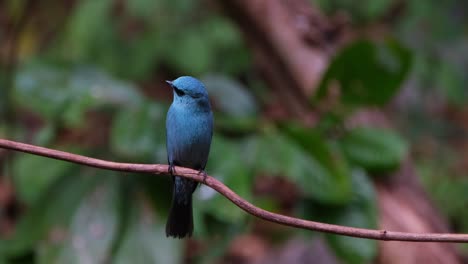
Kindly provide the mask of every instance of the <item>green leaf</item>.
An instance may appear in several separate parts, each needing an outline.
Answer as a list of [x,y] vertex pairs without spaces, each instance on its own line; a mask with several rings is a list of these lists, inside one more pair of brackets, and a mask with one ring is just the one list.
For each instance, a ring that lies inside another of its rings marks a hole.
[[116,182],[117,178],[104,175],[98,175],[102,178],[106,176],[107,180],[98,185],[81,203],[74,215],[70,225],[61,237],[53,237],[40,243],[38,253],[37,263],[104,263],[108,259],[113,239],[115,235],[118,215],[116,202],[118,195]]
[[72,163],[28,154],[22,154],[17,156],[13,163],[13,171],[15,187],[21,200],[29,204],[33,203],[41,197],[42,193],[46,191],[57,179],[78,168],[78,166]]
[[129,225],[116,254],[112,263],[133,263],[137,264],[156,263],[180,263],[182,260],[183,245],[181,240],[172,239],[166,238],[165,231],[165,220],[158,217],[142,199],[135,199],[132,203],[132,207]]
[[347,199],[349,192],[345,175],[333,175],[331,171],[301,146],[294,141],[284,135],[272,130],[268,130],[255,141],[251,143],[250,149],[251,154],[246,154],[246,156],[255,155],[252,159],[254,161],[253,168],[257,171],[273,175],[290,177],[297,184],[301,191],[305,196],[329,203],[341,203]]
[[366,40],[362,40],[354,43],[343,49],[334,59],[330,65],[321,82],[317,94],[318,99],[327,95],[327,90],[336,83],[340,89],[340,95],[343,103],[351,106],[362,105],[376,105],[378,106],[386,104],[396,93],[409,72],[411,63],[411,52],[398,43],[393,41],[388,41],[384,43],[374,43]]
[[4,252],[9,256],[17,256],[25,254],[29,250],[41,239],[43,239],[47,236],[62,232],[68,224],[71,217],[82,198],[98,181],[99,177],[92,175],[81,175],[77,173],[69,176],[61,178],[49,188],[46,192],[42,194],[40,199],[33,204],[20,219],[17,225],[13,236],[5,245]]
[[361,127],[350,130],[344,137],[341,142],[343,150],[349,160],[358,165],[366,169],[374,171],[390,170],[396,168],[404,158],[407,153],[407,144],[396,134],[389,130],[366,127]]
[[[251,172],[245,164],[242,156],[238,153],[242,153],[241,148],[242,143],[237,141],[236,142],[217,136],[213,138],[212,148],[210,152],[210,156],[207,169],[208,173],[212,175],[225,184],[235,192],[242,197],[248,200],[252,197],[251,191],[252,181]],[[246,215],[241,209],[234,205],[223,196],[211,189],[202,185],[196,195],[198,201],[194,205],[196,211],[198,207],[214,216],[221,221],[231,223],[238,223],[244,219]],[[197,225],[202,223],[194,223]]]
[[161,105],[153,103],[147,103],[137,108],[125,109],[119,111],[113,122],[111,133],[111,149],[116,153],[125,157],[134,158],[140,158],[145,157],[155,162],[166,162],[165,135],[165,116],[167,109]]

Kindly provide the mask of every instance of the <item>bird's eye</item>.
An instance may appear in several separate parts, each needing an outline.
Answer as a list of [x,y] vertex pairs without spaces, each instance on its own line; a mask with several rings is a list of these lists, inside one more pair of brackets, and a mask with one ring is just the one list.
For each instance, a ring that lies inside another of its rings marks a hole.
[[185,94],[185,92],[175,87],[174,88],[174,89],[177,95],[180,96],[184,96]]

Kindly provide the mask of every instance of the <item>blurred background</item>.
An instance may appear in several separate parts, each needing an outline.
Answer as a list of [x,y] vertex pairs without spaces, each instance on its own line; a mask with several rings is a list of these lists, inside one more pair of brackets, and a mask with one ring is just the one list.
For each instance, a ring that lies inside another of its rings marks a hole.
[[[195,75],[206,84],[215,112],[215,132],[207,172],[220,180],[245,199],[266,210],[301,218],[349,226],[416,232],[447,232],[468,233],[468,91],[466,87],[468,63],[468,2],[459,0],[433,1],[376,0],[359,2],[344,0],[199,0],[59,0],[32,1],[20,0],[2,0],[0,4],[0,137],[113,161],[143,163],[166,163],[165,136],[165,115],[172,99],[171,90],[164,81],[183,75]],[[380,242],[305,231],[266,222],[250,216],[210,189],[202,185],[194,194],[195,234],[190,240],[166,239],[164,229],[171,196],[170,178],[105,171],[32,155],[0,150],[0,263],[468,263],[468,247],[464,245],[425,243]]]

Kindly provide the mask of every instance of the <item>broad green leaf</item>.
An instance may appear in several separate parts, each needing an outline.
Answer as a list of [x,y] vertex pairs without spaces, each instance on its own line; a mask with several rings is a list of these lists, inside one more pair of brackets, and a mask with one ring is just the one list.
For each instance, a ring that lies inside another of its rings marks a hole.
[[17,156],[13,162],[13,171],[15,187],[19,195],[20,199],[28,204],[31,204],[38,200],[47,189],[59,178],[74,170],[78,170],[78,166],[72,163],[28,154],[22,154]]
[[165,116],[168,109],[161,105],[153,103],[147,103],[137,108],[124,109],[119,111],[113,122],[111,133],[111,149],[116,153],[125,157],[136,158],[140,158],[145,157],[153,162],[166,162],[165,135]]
[[388,170],[396,168],[404,158],[407,152],[407,145],[399,136],[390,130],[366,127],[358,127],[348,132],[341,141],[342,148],[348,159],[357,165],[361,166],[366,169],[374,171]]
[[122,242],[117,251],[112,263],[133,263],[137,264],[156,263],[180,263],[182,260],[183,245],[181,240],[166,238],[165,231],[165,220],[158,217],[145,202],[141,199],[135,199],[132,203],[132,207],[129,224],[123,237]]
[[[268,130],[262,136],[250,144],[257,144],[250,146],[251,150],[255,155],[253,159],[254,163],[253,168],[257,171],[279,176],[285,176],[291,178],[299,187],[305,196],[329,203],[340,203],[347,198],[348,194],[346,179],[341,176],[333,175],[329,170],[307,151],[301,146],[294,141],[284,135],[272,130]],[[252,155],[247,152],[246,155]]]
[[62,237],[51,238],[41,242],[38,248],[38,263],[104,263],[108,260],[112,243],[117,229],[117,219],[118,215],[116,202],[118,197],[116,178],[108,177],[105,175],[100,175],[96,177],[105,177],[108,179],[97,186],[81,203],[74,215],[70,225],[62,235]]
[[71,217],[82,198],[99,180],[98,176],[90,174],[81,175],[77,173],[69,175],[69,177],[62,177],[42,194],[39,200],[32,204],[19,221],[15,229],[14,235],[5,245],[5,253],[9,256],[18,256],[30,251],[38,241],[54,234],[59,234],[63,232],[68,224]]
[[411,57],[410,52],[395,41],[389,41],[382,43],[375,43],[365,40],[353,43],[341,51],[334,59],[330,65],[321,82],[317,94],[319,98],[325,96],[329,87],[336,83],[340,90],[340,97],[344,104],[355,106],[356,105],[384,105],[392,98],[401,86],[407,75],[410,69],[411,61]]
[[238,82],[223,75],[217,75],[211,74],[203,77],[202,80],[206,87],[211,99],[215,102],[216,108],[228,115],[236,117],[248,117],[256,114],[258,110],[254,97],[248,92],[247,88]]

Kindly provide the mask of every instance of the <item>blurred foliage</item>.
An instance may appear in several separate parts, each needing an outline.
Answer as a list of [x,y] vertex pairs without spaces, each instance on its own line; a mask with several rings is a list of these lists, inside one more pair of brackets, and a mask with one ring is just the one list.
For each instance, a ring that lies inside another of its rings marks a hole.
[[311,0],[330,14],[345,10],[357,28],[371,28],[391,31],[396,38],[406,45],[411,53],[413,64],[406,90],[394,114],[399,124],[399,128],[411,142],[416,151],[413,153],[424,185],[436,202],[437,206],[448,217],[455,231],[466,233],[468,229],[466,212],[463,208],[468,204],[468,198],[466,190],[466,146],[466,103],[468,99],[468,91],[466,87],[468,66],[468,39],[466,33],[468,22],[468,5],[466,1],[459,0],[437,1],[392,1],[388,0],[366,1],[359,5],[353,5],[352,1],[344,0],[333,0],[329,1]]
[[344,11],[351,16],[351,21],[359,27],[372,27],[372,24],[383,25],[394,33],[397,38],[411,49],[414,65],[412,77],[416,83],[415,88],[425,91],[432,90],[440,93],[448,99],[451,104],[464,105],[468,98],[468,91],[463,84],[467,82],[467,76],[463,74],[468,68],[468,54],[466,32],[466,27],[468,20],[466,13],[468,6],[466,2],[461,0],[435,1],[406,1],[382,0],[364,1],[357,6],[352,0],[310,0],[327,12],[332,14],[340,11]]
[[348,159],[353,163],[370,171],[385,171],[393,169],[397,167],[405,156],[407,152],[407,147],[404,141],[395,134],[383,129],[367,128],[365,127],[352,129],[349,133],[343,137],[341,144],[344,152]]
[[340,98],[344,104],[357,105],[383,105],[391,99],[399,89],[409,70],[411,61],[410,52],[394,41],[389,41],[382,44],[378,44],[367,41],[358,41],[343,49],[335,58],[329,67],[322,80],[317,93],[317,97],[323,97],[326,93],[328,88],[336,84],[340,90]]
[[213,69],[218,69],[234,75],[247,66],[248,57],[239,34],[226,19],[213,13],[208,13],[197,1],[183,0],[176,1],[164,0],[153,1],[149,0],[139,0],[127,1],[116,7],[115,2],[111,0],[98,1],[84,0],[78,2],[73,14],[68,21],[64,32],[57,44],[57,50],[53,50],[54,55],[76,62],[95,64],[102,66],[111,72],[124,78],[137,79],[147,78],[155,67],[162,63],[178,71],[191,75],[198,75]]
[[311,0],[312,3],[316,4],[322,8],[326,12],[334,12],[337,10],[345,10],[352,15],[353,22],[358,23],[367,23],[372,22],[384,15],[388,10],[391,6],[394,1],[390,0],[365,0],[360,2],[362,4],[356,5],[354,1],[350,0]]
[[[78,67],[63,69],[42,64],[40,65],[27,65],[18,72],[14,94],[15,103],[20,107],[24,107],[42,116],[48,120],[62,122],[67,126],[78,126],[84,122],[84,113],[97,107],[104,107],[113,106],[118,107],[134,105],[139,105],[143,99],[134,86],[124,82],[116,80],[96,69],[88,67]],[[31,101],[31,97],[37,99]]]
[[[331,204],[336,203],[338,204],[349,201],[351,194],[351,183],[350,174],[347,162],[344,160],[340,151],[332,146],[332,142],[328,142],[322,134],[318,130],[310,129],[306,129],[294,124],[289,124],[283,127],[289,138],[305,151],[305,154],[314,157],[315,160],[308,162],[308,166],[311,166],[315,172],[313,174],[322,175],[323,179],[317,179],[315,183],[311,183],[310,186],[302,186],[312,192],[310,196],[315,196],[317,199],[322,200]],[[297,162],[294,157],[291,157],[294,162]],[[310,165],[317,166],[314,168]],[[320,189],[316,188],[320,185]],[[322,171],[318,174],[317,171]]]
[[[341,225],[359,227],[364,228],[377,225],[377,217],[376,206],[377,198],[374,192],[373,186],[371,182],[364,171],[357,169],[351,173],[352,187],[354,192],[352,197],[347,205],[334,212],[329,212],[330,221]],[[362,263],[373,259],[377,253],[377,245],[376,241],[340,236],[327,235],[327,238],[330,243],[332,248],[336,250],[337,255],[347,260],[348,263]]]
[[[421,83],[440,86],[450,100],[460,103],[466,96],[460,60],[449,53],[448,46],[427,47],[407,33],[416,31],[410,26],[426,21],[428,8],[442,15],[453,0],[446,4],[408,3],[408,12],[395,27],[396,38],[382,41],[357,40],[337,53],[320,83],[318,93],[310,99],[312,105],[319,104],[336,85],[340,90],[340,96],[335,109],[325,113],[317,126],[312,128],[293,122],[275,122],[262,116],[261,78],[251,73],[250,54],[236,27],[206,2],[158,0],[102,1],[82,0],[76,2],[58,32],[35,55],[25,56],[17,70],[12,98],[16,112],[38,122],[40,128],[32,129],[26,121],[18,123],[16,138],[55,148],[116,161],[166,163],[165,114],[169,104],[163,88],[165,78],[181,75],[194,75],[204,80],[214,105],[216,129],[207,170],[245,199],[281,213],[282,203],[277,199],[263,199],[255,194],[257,175],[266,175],[293,183],[298,188],[298,199],[292,209],[296,216],[338,224],[367,228],[376,227],[376,200],[370,173],[393,171],[408,153],[407,143],[395,132],[389,129],[366,127],[347,128],[345,121],[357,108],[382,107],[390,102],[409,76]],[[180,263],[184,255],[184,242],[165,238],[164,226],[170,201],[170,179],[144,175],[117,174],[26,154],[18,154],[13,161],[13,180],[17,197],[26,208],[19,219],[12,236],[0,240],[0,263],[20,263],[23,258],[36,263]],[[223,255],[235,235],[251,231],[254,219],[209,188],[201,186],[194,195],[195,238],[211,249],[192,257],[198,263],[212,262]],[[389,0],[365,1],[357,6],[351,0],[313,1],[327,11],[347,10],[360,27],[370,24],[383,17],[394,2]],[[377,253],[376,241],[329,235],[323,235],[330,249],[346,263],[371,263]],[[446,208],[449,215],[460,217],[464,200]],[[10,1],[12,16],[21,11],[20,1]],[[447,179],[446,188],[461,193],[462,188]],[[92,122],[92,115],[110,119],[109,124]],[[445,38],[440,27],[435,27],[433,37]],[[83,137],[96,137],[94,144],[81,142]],[[24,38],[39,46],[36,34]],[[461,39],[449,44],[463,50]],[[435,49],[438,53],[435,63],[428,58]],[[458,33],[455,28],[451,37],[456,38]],[[305,236],[312,238],[311,232],[304,232]],[[466,222],[458,223],[466,230]],[[98,136],[105,130],[105,138]]]
[[77,173],[67,177],[62,177],[41,194],[41,195],[30,207],[20,220],[16,227],[15,232],[13,237],[7,241],[2,249],[6,256],[20,256],[27,253],[41,240],[45,238],[49,235],[53,235],[54,230],[63,233],[80,201],[88,194],[90,189],[100,181],[99,175],[93,175],[90,173]]

